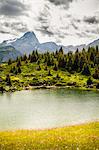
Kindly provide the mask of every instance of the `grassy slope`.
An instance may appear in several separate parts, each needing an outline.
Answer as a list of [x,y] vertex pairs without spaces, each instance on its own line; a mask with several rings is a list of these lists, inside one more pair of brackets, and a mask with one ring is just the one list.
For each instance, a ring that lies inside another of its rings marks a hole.
[[12,131],[0,132],[0,150],[98,150],[99,148],[99,122],[95,122],[93,123],[89,123],[81,125],[66,127],[53,129],[47,130],[26,130]]
[[[10,73],[11,78],[12,82],[12,87],[10,87],[10,88],[18,90],[24,89],[24,88],[29,86],[32,83],[41,83],[43,85],[46,80],[47,85],[60,85],[67,86],[68,84],[69,83],[76,82],[76,87],[78,87],[82,89],[84,89],[88,86],[86,86],[86,82],[89,77],[81,75],[80,73],[71,74],[65,71],[60,70],[56,71],[53,70],[53,66],[50,67],[49,66],[47,71],[43,69],[45,68],[45,66],[42,62],[41,65],[41,70],[39,71],[38,72],[36,68],[39,66],[35,63],[30,63],[28,62],[27,64],[23,62],[21,67],[22,73],[20,74],[15,75]],[[0,86],[3,85],[6,90],[9,90],[9,87],[5,85],[7,84],[5,82],[6,74],[9,74],[11,67],[17,65],[14,63],[9,66],[6,64],[1,65],[0,68],[0,77],[2,78],[3,82],[0,82]],[[98,82],[99,84],[99,80],[96,80],[92,78],[95,86]],[[48,76],[48,70],[52,70],[51,71],[52,76]],[[56,75],[58,74],[60,78],[56,78]],[[93,85],[93,89],[95,89],[94,87]],[[93,70],[92,71],[93,73]]]

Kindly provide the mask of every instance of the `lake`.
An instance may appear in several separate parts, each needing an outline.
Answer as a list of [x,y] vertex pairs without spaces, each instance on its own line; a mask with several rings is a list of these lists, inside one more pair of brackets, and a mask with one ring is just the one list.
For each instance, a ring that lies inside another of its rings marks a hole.
[[58,127],[69,125],[79,124],[80,123],[84,123],[90,121],[98,120],[99,118],[99,94],[98,92],[74,90],[60,89],[38,89],[40,90],[26,91],[20,91],[12,93],[8,93],[0,94],[0,130],[4,130],[25,129],[40,129]]

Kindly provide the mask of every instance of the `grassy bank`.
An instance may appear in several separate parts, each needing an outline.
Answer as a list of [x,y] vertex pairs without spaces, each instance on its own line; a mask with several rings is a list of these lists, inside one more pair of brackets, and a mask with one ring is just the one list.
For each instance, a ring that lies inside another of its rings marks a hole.
[[68,126],[66,127],[53,129],[45,130],[28,130],[10,131],[0,132],[0,150],[98,150],[99,148],[99,122],[92,122],[94,123],[89,123],[81,125],[72,126]]
[[[87,81],[89,77],[89,76],[82,75],[81,73],[74,73],[72,74],[65,70],[58,69],[57,71],[53,70],[53,66],[48,66],[46,71],[45,69],[45,65],[43,63],[40,65],[41,69],[40,70],[36,69],[38,68],[38,64],[36,63],[29,63],[31,62],[25,63],[23,60],[21,63],[21,73],[19,73],[15,74],[11,73],[11,67],[12,69],[15,65],[16,67],[16,62],[15,62],[10,65],[6,64],[8,63],[2,64],[0,66],[0,87],[3,87],[4,91],[13,91],[29,89],[40,88],[44,87],[47,88],[49,87],[50,88],[54,86],[55,87],[65,87],[86,90],[98,90],[96,87],[96,86],[99,82],[99,80],[92,78],[92,80],[93,84],[89,86],[87,85]],[[7,74],[10,74],[11,85],[7,84],[6,79]],[[50,69],[50,76],[48,73]]]

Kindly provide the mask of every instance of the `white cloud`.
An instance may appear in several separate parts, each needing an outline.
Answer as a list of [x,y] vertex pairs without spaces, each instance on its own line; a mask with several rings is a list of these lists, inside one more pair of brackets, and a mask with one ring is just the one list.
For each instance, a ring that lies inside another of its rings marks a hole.
[[[56,0],[16,0],[20,3],[27,8],[26,12],[27,13],[22,16],[23,12],[19,14],[12,18],[11,15],[8,19],[8,16],[0,16],[0,27],[2,24],[2,31],[6,31],[5,32],[5,37],[3,33],[1,31],[1,35],[6,38],[6,32],[10,32],[7,36],[7,37],[11,38],[11,36],[14,37],[22,35],[25,31],[29,30],[33,30],[36,34],[40,42],[52,41],[57,42],[57,43],[66,45],[71,44],[78,44],[85,43],[94,39],[98,38],[99,26],[98,21],[97,21],[99,17],[99,9],[98,11],[99,5],[99,0],[73,0],[69,3],[65,0],[60,1]],[[68,9],[66,8],[67,4],[69,5]],[[3,40],[2,36],[0,36],[0,39]],[[5,0],[8,1],[15,1],[13,0]],[[4,24],[7,23],[8,27]],[[58,6],[56,2],[60,2],[58,4]],[[92,22],[93,23],[89,23],[88,21]],[[90,20],[92,19],[97,19],[95,20]]]
[[75,16],[76,14],[76,17],[80,18],[84,16],[88,16],[91,15],[89,16],[93,15],[93,13],[97,12],[95,11],[99,9],[99,1],[97,0],[76,0],[78,1],[74,0],[72,4],[71,2],[70,10],[69,8],[70,13],[74,15]]

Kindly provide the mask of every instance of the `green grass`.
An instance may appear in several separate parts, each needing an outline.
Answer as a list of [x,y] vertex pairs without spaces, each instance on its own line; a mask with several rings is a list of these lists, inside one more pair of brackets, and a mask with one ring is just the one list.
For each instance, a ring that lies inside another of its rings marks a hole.
[[27,130],[9,131],[4,131],[0,132],[0,150],[99,150],[99,122],[95,122],[91,123],[83,124],[81,125],[69,126],[61,128],[50,129],[44,130]]
[[[10,65],[6,64],[8,63],[2,64],[0,66],[0,78],[4,81],[0,82],[0,86],[3,86],[5,90],[6,91],[10,91],[21,90],[31,86],[35,84],[36,85],[55,86],[67,86],[71,83],[77,83],[73,86],[70,86],[70,88],[88,89],[87,85],[87,81],[89,77],[87,76],[81,75],[81,73],[77,73],[71,74],[65,70],[63,71],[59,69],[58,71],[54,71],[53,68],[53,66],[49,66],[47,71],[46,69],[45,71],[45,64],[43,63],[40,64],[41,68],[40,72],[39,70],[38,72],[37,67],[38,67],[37,63],[29,63],[31,62],[25,63],[23,60],[21,68],[22,72],[16,75],[12,73],[10,73],[11,67],[16,66],[16,62],[15,62]],[[5,80],[7,74],[10,74],[11,79],[12,83],[12,87],[7,86]],[[93,88],[90,88],[90,90],[96,90],[96,86],[99,82],[99,80],[97,80],[92,78],[93,84]],[[52,76],[48,76],[48,72],[50,69],[51,73]],[[58,74],[60,78],[56,78],[57,74]]]

